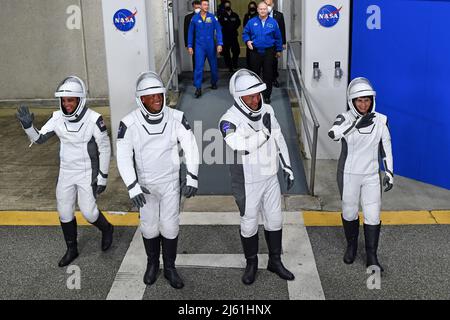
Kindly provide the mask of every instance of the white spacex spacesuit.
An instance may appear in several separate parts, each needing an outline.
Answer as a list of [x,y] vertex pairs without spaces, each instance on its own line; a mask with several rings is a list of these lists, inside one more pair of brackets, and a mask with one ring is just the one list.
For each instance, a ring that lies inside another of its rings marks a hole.
[[[337,179],[342,201],[342,215],[344,227],[349,244],[349,248],[344,259],[345,263],[352,263],[355,257],[359,225],[358,211],[360,198],[364,217],[364,230],[378,228],[379,234],[381,202],[380,162],[383,162],[386,174],[382,184],[387,185],[386,191],[391,190],[393,183],[393,160],[391,146],[391,139],[387,123],[387,117],[375,111],[376,102],[375,98],[376,94],[368,80],[364,78],[356,78],[349,84],[347,92],[348,103],[350,110],[338,116],[328,134],[334,141],[340,141],[342,145],[341,154],[339,159]],[[365,115],[361,113],[355,105],[354,100],[368,96],[371,100],[371,107]],[[366,233],[366,248],[368,241]],[[378,244],[378,235],[375,240]]]
[[[53,112],[52,116],[39,131],[32,125],[33,115],[28,112],[28,107],[21,107],[18,116],[24,129],[32,143],[42,144],[55,135],[60,138],[60,168],[56,190],[57,207],[66,240],[76,243],[76,221],[74,217],[75,206],[77,197],[80,210],[87,221],[97,226],[109,239],[102,239],[102,249],[106,250],[110,245],[112,240],[112,227],[98,209],[96,203],[96,196],[105,190],[107,181],[111,151],[110,143],[103,117],[98,113],[85,107],[86,99],[86,89],[82,80],[74,76],[69,76],[59,84],[54,96],[58,98],[60,110]],[[70,115],[63,105],[62,99],[69,97],[80,99],[76,108]],[[59,264],[66,264],[67,260]],[[75,240],[72,238],[75,233]]]
[[[131,199],[142,199],[133,203],[140,208],[140,229],[143,235],[149,263],[147,272],[153,265],[153,269],[159,268],[159,246],[161,237],[163,248],[163,256],[167,255],[164,246],[173,245],[173,263],[164,258],[165,269],[174,263],[179,230],[180,176],[180,167],[179,144],[184,152],[187,170],[185,195],[189,197],[195,195],[198,185],[199,152],[194,135],[183,113],[179,111],[165,106],[165,88],[159,76],[152,72],[146,72],[139,76],[136,87],[136,101],[139,107],[123,118],[120,124],[117,143],[117,161],[119,172],[127,187]],[[157,113],[151,113],[143,103],[140,97],[162,94],[163,98],[161,110]],[[150,276],[146,274],[144,278],[144,283],[151,284],[156,280],[153,270]]]
[[[270,267],[277,260],[277,267],[269,268],[286,279],[292,280],[293,276],[287,269],[280,271],[281,235],[282,231],[283,217],[281,210],[281,193],[277,175],[280,161],[289,189],[293,186],[294,178],[290,164],[290,159],[288,149],[279,124],[275,116],[273,108],[269,105],[264,103],[261,94],[267,87],[253,71],[242,69],[234,74],[230,81],[230,94],[234,97],[235,103],[220,119],[219,128],[227,145],[235,152],[235,163],[230,165],[232,185],[232,192],[238,206],[241,216],[240,231],[248,268],[243,278],[243,283],[250,284],[254,281],[257,265],[258,237],[258,219],[261,212],[263,219],[266,239],[269,247]],[[258,110],[253,110],[243,101],[242,97],[258,94],[261,99]]]

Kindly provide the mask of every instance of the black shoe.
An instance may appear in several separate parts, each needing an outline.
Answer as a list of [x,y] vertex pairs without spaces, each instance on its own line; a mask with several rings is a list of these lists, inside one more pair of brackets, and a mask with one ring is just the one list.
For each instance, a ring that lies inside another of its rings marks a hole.
[[354,221],[346,221],[341,214],[344,231],[347,242],[347,248],[343,259],[344,263],[348,264],[352,264],[356,258],[358,242],[359,228],[359,218]]
[[381,227],[381,223],[378,225],[370,225],[364,224],[365,245],[367,258],[366,262],[366,267],[372,266],[374,265],[379,267],[382,272],[384,271],[383,267],[380,264],[377,257],[377,253],[380,231]]
[[279,88],[280,86],[279,82],[277,81],[279,80],[274,80],[272,84],[273,84],[273,87]]
[[99,211],[99,216],[97,220],[93,223],[92,224],[98,228],[102,233],[102,240],[101,245],[102,251],[105,251],[109,249],[112,243],[113,239],[113,233],[114,229],[113,225],[108,222],[105,217],[101,211]]
[[251,257],[246,259],[246,267],[244,273],[242,277],[242,281],[245,285],[249,285],[253,283],[255,281],[258,268],[258,259],[257,255],[253,257]]
[[176,268],[166,268],[165,266],[164,271],[164,276],[169,282],[172,287],[176,289],[180,289],[184,287],[184,284],[181,278],[178,274]]
[[232,73],[234,73],[234,68],[229,68],[229,72]]
[[217,84],[213,84],[212,86],[211,84],[211,89],[213,90],[217,90],[218,86],[217,88]]
[[202,90],[200,89],[196,89],[195,94],[195,98],[199,98],[202,94]]
[[77,258],[79,254],[77,248],[77,225],[75,217],[71,222],[67,223],[61,222],[61,226],[63,231],[64,238],[67,246],[67,250],[65,254],[59,262],[58,265],[60,267],[64,267],[68,265]]
[[255,281],[256,275],[258,268],[258,259],[257,255],[258,251],[258,243],[259,241],[258,234],[256,234],[250,238],[246,238],[240,235],[246,261],[246,267],[244,273],[242,277],[242,282],[247,285],[251,284]]
[[147,239],[143,238],[144,245],[147,256],[147,267],[144,276],[143,280],[146,285],[152,285],[156,281],[158,272],[159,272],[160,262],[159,258],[160,254],[160,236],[152,239]]
[[163,257],[164,269],[164,277],[169,280],[171,286],[176,289],[180,289],[184,287],[184,283],[180,276],[179,276],[175,267],[175,263],[177,251],[177,247],[178,237],[174,239],[168,239],[161,236],[162,242]]
[[61,259],[58,264],[59,267],[64,267],[68,265],[77,258],[79,254],[77,249],[77,245],[76,243],[74,244],[67,242],[67,250],[65,254]]
[[265,236],[269,251],[269,259],[267,269],[268,270],[275,273],[281,278],[285,280],[294,280],[295,276],[287,269],[286,269],[281,261],[282,234],[282,230],[276,231],[269,231],[265,230]]

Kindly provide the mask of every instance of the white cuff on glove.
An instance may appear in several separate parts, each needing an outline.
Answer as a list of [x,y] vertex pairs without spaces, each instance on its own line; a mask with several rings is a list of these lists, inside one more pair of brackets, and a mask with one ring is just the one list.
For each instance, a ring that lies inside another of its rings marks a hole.
[[394,183],[394,178],[392,174],[386,171],[385,173],[387,178],[388,177],[389,179],[389,183],[393,185]]
[[107,178],[105,178],[100,174],[98,174],[97,179],[97,185],[101,185],[106,186],[107,184]]
[[34,142],[38,140],[40,136],[40,135],[36,130],[33,125],[29,128],[25,129],[24,130],[31,141]]
[[186,184],[187,186],[191,186],[195,188],[198,188],[198,180],[195,179],[188,174],[186,176]]
[[140,185],[138,184],[140,183],[136,183],[136,184],[133,188],[129,190],[129,195],[130,199],[131,199],[138,195],[139,194],[143,193],[143,192]]
[[288,168],[283,168],[283,171],[290,176],[289,177],[290,180],[294,180],[294,175],[292,170]]

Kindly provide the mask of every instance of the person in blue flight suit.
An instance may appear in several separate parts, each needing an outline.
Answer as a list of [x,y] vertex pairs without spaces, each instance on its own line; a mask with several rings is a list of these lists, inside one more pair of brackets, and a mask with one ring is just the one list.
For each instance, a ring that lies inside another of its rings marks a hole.
[[[211,71],[211,87],[213,90],[217,89],[218,71],[216,49],[218,53],[222,52],[223,43],[221,26],[216,16],[208,12],[209,6],[209,0],[201,0],[201,12],[193,16],[189,27],[188,40],[188,50],[190,55],[194,54],[194,40],[196,49],[195,56],[194,85],[196,89],[195,96],[196,98],[200,97],[202,93],[201,91],[203,76],[203,72],[205,60],[207,57]],[[217,39],[217,49],[216,46],[216,41]]]
[[282,41],[282,35],[280,29],[276,20],[269,16],[267,3],[261,2],[258,5],[258,15],[248,21],[244,28],[243,35],[243,39],[250,51],[249,54],[250,70],[259,75],[262,68],[262,78],[267,87],[263,94],[265,104],[266,103],[270,103],[273,81],[273,61],[274,57],[279,58],[283,50]]

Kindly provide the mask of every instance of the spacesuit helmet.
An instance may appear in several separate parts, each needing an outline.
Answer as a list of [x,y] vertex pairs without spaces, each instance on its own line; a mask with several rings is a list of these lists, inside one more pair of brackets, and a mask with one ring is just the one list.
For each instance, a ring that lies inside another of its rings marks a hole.
[[[55,97],[59,99],[59,107],[63,115],[66,119],[71,121],[75,120],[82,114],[85,107],[86,102],[87,92],[84,82],[79,78],[75,76],[69,76],[62,81],[57,87],[55,93]],[[66,110],[63,105],[62,100],[65,97],[75,97],[79,98],[78,105],[73,112],[69,113]]]
[[[146,71],[148,72],[141,73],[138,78],[136,84],[136,101],[139,107],[144,115],[154,119],[160,118],[166,104],[166,90],[164,85],[160,77],[157,73],[150,71]],[[162,106],[160,111],[156,113],[151,113],[141,101],[141,96],[152,95],[155,94],[162,94],[163,96]]]
[[[263,102],[262,92],[267,89],[266,85],[258,75],[252,71],[245,69],[241,69],[234,73],[230,80],[229,86],[229,90],[239,108],[240,108],[246,113],[252,115],[260,113]],[[252,109],[243,101],[242,97],[249,95],[255,94],[260,92],[261,96],[260,108],[256,111]]]
[[363,116],[358,110],[354,104],[353,100],[360,97],[368,97],[368,96],[372,97],[372,105],[369,113],[375,111],[376,101],[375,96],[376,98],[376,91],[374,91],[373,87],[369,81],[369,80],[363,77],[359,77],[352,80],[348,86],[347,95],[348,105],[352,113],[355,117],[359,117]]

